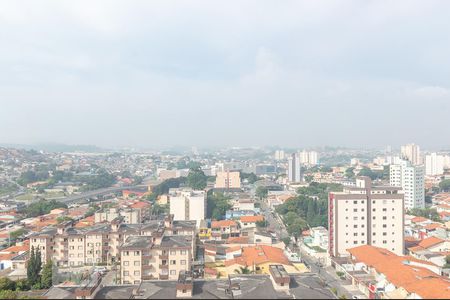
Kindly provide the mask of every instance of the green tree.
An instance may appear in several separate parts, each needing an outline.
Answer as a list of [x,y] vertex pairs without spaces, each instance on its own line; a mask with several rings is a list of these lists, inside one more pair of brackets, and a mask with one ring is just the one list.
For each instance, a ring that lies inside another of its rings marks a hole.
[[424,217],[437,222],[441,221],[439,214],[436,209],[426,208],[422,209],[418,208],[412,208],[408,213],[415,216],[419,216]]
[[450,179],[445,179],[447,180],[444,180],[439,183],[439,187],[442,192],[450,192]]
[[354,178],[355,177],[354,170],[355,168],[353,167],[349,167],[351,168],[347,168],[345,172],[345,176],[350,179]]
[[229,202],[230,198],[222,193],[215,193],[211,191],[209,191],[207,197],[207,217],[212,219],[221,220],[225,215],[227,210],[230,210],[232,206]]
[[450,268],[450,255],[447,255],[445,259],[446,263],[444,266],[444,268]]
[[252,184],[259,180],[259,177],[252,172],[253,173],[250,173],[240,172],[240,176],[241,180],[247,180],[249,184]]
[[20,228],[22,229],[19,229],[10,233],[10,235],[11,241],[15,241],[17,238],[21,236],[27,232],[24,228]]
[[256,189],[256,196],[260,199],[265,199],[267,197],[268,193],[268,189],[266,187],[260,186]]
[[260,228],[264,228],[268,226],[268,222],[265,220],[260,220],[262,221],[257,221],[256,224],[257,227]]
[[27,277],[31,286],[32,285],[37,281],[37,275],[35,271],[36,269],[36,259],[34,247],[33,245],[31,248],[30,256],[27,267]]
[[201,169],[197,168],[198,169],[191,169],[187,177],[187,185],[193,189],[196,190],[204,190],[207,185],[207,177]]
[[52,263],[53,262],[49,261],[44,265],[42,272],[41,281],[41,286],[44,288],[50,288],[52,285]]
[[308,183],[311,183],[313,181],[314,177],[315,176],[310,175],[306,175],[305,177],[305,181]]
[[239,269],[235,269],[234,272],[237,274],[250,274],[253,272],[246,266],[244,267],[239,267]]
[[287,230],[289,234],[297,239],[297,238],[301,236],[301,234],[304,230],[308,228],[306,221],[301,218],[296,218],[293,223],[287,227]]

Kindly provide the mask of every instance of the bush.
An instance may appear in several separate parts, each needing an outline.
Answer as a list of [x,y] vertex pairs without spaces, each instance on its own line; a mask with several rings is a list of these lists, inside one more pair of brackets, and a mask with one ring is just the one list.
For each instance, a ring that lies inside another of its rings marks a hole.
[[30,286],[28,280],[26,279],[21,279],[16,281],[16,291],[26,291],[30,290]]
[[9,290],[14,291],[16,287],[16,283],[8,278],[9,277],[3,277],[1,278],[0,279],[0,289],[1,291],[5,290]]

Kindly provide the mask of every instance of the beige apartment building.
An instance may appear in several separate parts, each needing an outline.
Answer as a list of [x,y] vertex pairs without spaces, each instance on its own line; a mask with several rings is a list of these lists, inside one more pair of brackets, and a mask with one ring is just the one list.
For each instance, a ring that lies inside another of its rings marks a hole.
[[333,192],[329,194],[329,252],[331,256],[348,256],[348,249],[364,245],[370,245],[386,249],[393,252],[398,255],[403,255],[404,251],[404,197],[401,188],[388,186],[373,186],[369,177],[357,177],[355,187],[345,187],[343,192]]
[[223,171],[225,172],[217,172],[216,176],[216,180],[214,188],[219,189],[240,189],[241,187],[240,173],[236,171],[232,172],[228,171]]
[[[169,216],[164,220],[153,220],[143,224],[124,224],[124,217],[119,217],[108,223],[100,223],[86,228],[74,228],[71,221],[59,224],[55,227],[49,227],[40,232],[33,234],[30,238],[30,248],[39,249],[42,253],[43,261],[50,259],[59,267],[74,267],[102,263],[108,263],[121,262],[121,258],[123,247],[140,237],[145,240],[151,241],[153,249],[147,247],[138,251],[147,251],[157,249],[161,251],[175,246],[175,242],[171,246],[169,237],[173,236],[174,241],[189,240],[182,245],[189,245],[189,254],[192,258],[195,254],[195,244],[196,226],[195,221],[173,221],[173,216]],[[158,267],[153,274],[157,278],[165,272],[160,272]],[[141,253],[141,261],[149,258]],[[122,281],[134,282],[135,280],[130,278]],[[151,252],[155,258],[160,254]]]
[[173,280],[177,279],[180,273],[186,271],[190,271],[193,260],[193,254],[192,250],[193,236],[164,236],[158,241],[151,237],[147,236],[133,236],[128,238],[120,248],[121,252],[121,284],[138,284],[144,280],[153,280],[157,279],[166,280]]

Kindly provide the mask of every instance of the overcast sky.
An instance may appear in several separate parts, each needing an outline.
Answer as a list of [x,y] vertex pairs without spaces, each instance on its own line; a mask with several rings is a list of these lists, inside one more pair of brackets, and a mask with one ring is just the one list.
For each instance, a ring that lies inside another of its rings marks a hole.
[[276,145],[291,147],[323,146],[380,147],[415,142],[426,148],[450,147],[450,1],[381,1],[130,1],[0,1],[0,143],[42,143],[93,144],[106,147],[163,147],[175,145],[198,146],[253,146]]

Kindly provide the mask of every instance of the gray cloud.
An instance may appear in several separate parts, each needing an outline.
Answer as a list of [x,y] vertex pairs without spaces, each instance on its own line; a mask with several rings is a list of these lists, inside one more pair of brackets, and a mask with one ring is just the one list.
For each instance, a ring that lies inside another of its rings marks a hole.
[[277,145],[296,146],[335,145],[378,147],[414,141],[426,147],[445,147],[450,141],[443,139],[450,125],[450,78],[449,3],[445,1],[347,1],[343,2],[299,1],[272,2],[248,1],[239,5],[212,3],[208,1],[89,1],[39,2],[3,1],[0,5],[0,141],[7,143],[58,142],[75,144],[86,143],[105,146],[236,145]]

